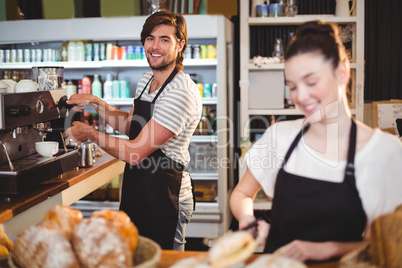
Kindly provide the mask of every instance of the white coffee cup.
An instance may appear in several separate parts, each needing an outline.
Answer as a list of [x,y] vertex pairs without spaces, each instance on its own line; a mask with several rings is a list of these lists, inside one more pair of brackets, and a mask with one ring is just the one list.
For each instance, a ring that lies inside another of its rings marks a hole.
[[7,93],[13,93],[15,92],[15,88],[17,84],[18,83],[11,79],[4,79],[0,80],[0,81],[5,83],[9,85],[9,89],[8,89]]
[[46,141],[42,142],[36,142],[35,145],[35,149],[41,156],[46,157],[51,157],[59,151],[59,143],[55,141]]
[[20,92],[27,92],[38,91],[38,85],[33,81],[29,79],[21,79],[17,84],[15,88],[15,92],[19,93]]
[[0,93],[8,93],[9,87],[10,86],[6,83],[2,81],[0,81]]
[[8,91],[8,93],[14,93],[15,91],[15,87],[17,86],[17,82],[16,82],[12,79],[2,79],[4,80],[0,80],[5,83],[9,86]]

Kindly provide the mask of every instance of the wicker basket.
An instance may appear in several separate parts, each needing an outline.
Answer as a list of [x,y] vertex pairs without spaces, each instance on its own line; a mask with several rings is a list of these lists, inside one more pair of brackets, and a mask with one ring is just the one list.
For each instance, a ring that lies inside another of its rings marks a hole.
[[140,236],[139,239],[139,244],[135,252],[134,261],[134,266],[137,268],[151,268],[156,267],[158,262],[159,262],[161,255],[161,247],[157,243],[150,239],[142,236]]
[[340,268],[379,268],[378,266],[373,263],[371,258],[369,254],[369,245],[365,245],[365,246],[359,248],[353,251],[341,258],[340,263]]

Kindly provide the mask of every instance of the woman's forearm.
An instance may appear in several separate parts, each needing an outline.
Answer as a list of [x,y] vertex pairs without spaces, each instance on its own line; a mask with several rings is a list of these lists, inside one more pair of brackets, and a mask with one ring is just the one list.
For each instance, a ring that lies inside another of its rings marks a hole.
[[230,198],[230,207],[234,217],[238,220],[239,220],[246,216],[252,216],[254,215],[253,208],[253,199],[244,193],[240,191],[235,189],[232,193],[232,194]]

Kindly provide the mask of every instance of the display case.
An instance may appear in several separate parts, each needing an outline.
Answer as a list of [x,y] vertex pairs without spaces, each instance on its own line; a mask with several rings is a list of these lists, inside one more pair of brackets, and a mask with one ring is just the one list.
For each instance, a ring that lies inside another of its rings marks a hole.
[[[191,141],[190,150],[192,159],[189,165],[190,174],[194,181],[199,194],[206,193],[203,197],[199,198],[191,221],[186,231],[186,237],[217,237],[223,234],[228,228],[232,218],[228,204],[228,197],[233,186],[233,159],[233,129],[228,118],[232,118],[233,110],[233,39],[233,25],[225,16],[195,15],[185,15],[188,31],[189,44],[212,45],[216,46],[218,56],[214,59],[184,59],[184,72],[193,75],[199,84],[216,84],[216,97],[203,98],[203,105],[215,111],[216,121],[216,130],[203,135],[194,135]],[[64,41],[73,40],[91,40],[95,42],[113,42],[114,44],[139,46],[141,29],[146,17],[145,16],[132,17],[100,18],[80,18],[60,20],[45,20],[11,21],[0,22],[0,49],[44,49],[48,48],[59,49]],[[0,63],[0,71],[13,70],[29,71],[34,66],[64,66],[64,80],[82,79],[83,75],[91,75],[98,74],[103,80],[108,73],[117,74],[120,79],[129,81],[131,98],[122,98],[104,99],[110,104],[122,109],[130,109],[133,104],[134,91],[139,80],[145,72],[150,71],[146,60],[107,60],[103,61],[47,62],[24,62]],[[118,202],[102,201],[80,201],[72,205],[77,208],[87,210],[106,208],[118,209]]]

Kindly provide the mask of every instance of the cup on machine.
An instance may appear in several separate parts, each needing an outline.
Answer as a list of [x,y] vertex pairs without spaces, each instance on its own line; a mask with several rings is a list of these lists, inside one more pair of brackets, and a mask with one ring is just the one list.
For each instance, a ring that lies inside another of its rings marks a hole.
[[39,154],[44,157],[51,157],[59,152],[59,143],[56,141],[42,141],[40,142],[36,142],[35,145],[35,149],[37,152]]

